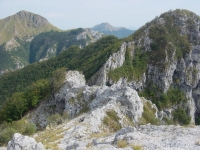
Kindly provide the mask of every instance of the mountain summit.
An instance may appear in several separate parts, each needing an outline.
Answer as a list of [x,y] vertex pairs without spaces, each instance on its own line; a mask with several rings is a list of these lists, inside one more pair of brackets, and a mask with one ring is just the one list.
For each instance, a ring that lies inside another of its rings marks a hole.
[[22,38],[26,37],[31,37],[38,34],[42,32],[54,30],[58,31],[59,29],[49,23],[47,19],[39,15],[29,12],[23,10],[15,14],[4,19],[1,19],[0,22],[0,45],[10,40],[14,37]]
[[108,23],[102,23],[97,25],[96,25],[92,28],[93,30],[101,32],[107,35],[113,35],[119,38],[123,38],[128,36],[134,33],[134,31],[132,30],[127,29],[123,27],[114,27]]

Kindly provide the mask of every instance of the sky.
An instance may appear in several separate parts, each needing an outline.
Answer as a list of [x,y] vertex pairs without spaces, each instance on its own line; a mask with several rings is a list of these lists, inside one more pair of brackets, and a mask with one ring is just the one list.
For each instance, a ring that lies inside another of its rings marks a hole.
[[65,30],[82,27],[83,28],[90,28],[94,26],[103,22],[107,22],[116,27],[125,27],[131,29],[137,29],[146,23],[150,21],[160,14],[170,10],[181,9],[187,9],[199,15],[200,15],[200,0],[0,0],[0,19],[6,18],[6,17],[14,14],[22,10],[25,10],[33,13],[38,14],[48,19],[49,22],[60,29]]

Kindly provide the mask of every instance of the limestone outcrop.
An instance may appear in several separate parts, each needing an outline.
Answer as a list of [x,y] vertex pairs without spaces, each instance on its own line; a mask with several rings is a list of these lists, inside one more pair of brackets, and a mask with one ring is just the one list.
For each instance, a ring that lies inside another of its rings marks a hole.
[[36,139],[26,136],[24,136],[18,133],[15,133],[11,141],[9,141],[7,148],[7,150],[45,150],[43,145],[41,145],[43,144],[39,142],[38,144],[35,140]]

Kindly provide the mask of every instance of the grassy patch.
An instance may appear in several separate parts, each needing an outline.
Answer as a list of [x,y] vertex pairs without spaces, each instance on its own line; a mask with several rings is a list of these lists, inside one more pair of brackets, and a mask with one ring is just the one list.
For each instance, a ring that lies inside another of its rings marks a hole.
[[39,132],[37,137],[35,137],[36,141],[38,142],[42,142],[46,149],[57,150],[59,150],[58,145],[60,139],[64,137],[63,133],[64,131],[65,130],[61,127],[59,128],[51,128],[46,130],[42,132]]
[[4,122],[4,123],[0,125],[0,146],[2,146],[8,143],[9,139],[10,141],[12,137],[15,133],[19,133],[25,135],[31,135],[36,132],[36,128],[35,124],[28,123],[24,117],[23,119],[22,119],[18,121],[14,121],[10,123],[8,123]]
[[103,122],[105,125],[109,127],[110,131],[115,132],[121,129],[122,128],[119,122],[120,118],[116,115],[118,114],[113,110],[108,111],[106,112],[107,116],[104,117]]
[[57,114],[52,115],[47,117],[47,121],[48,125],[55,125],[53,126],[60,124],[62,122],[62,118],[61,118],[60,114],[57,113]]
[[152,108],[150,102],[146,101],[147,102],[144,102],[143,108],[144,110],[142,116],[142,118],[140,118],[140,124],[145,124],[150,123],[156,125],[160,124],[159,123],[159,121],[155,116],[156,110]]
[[124,148],[128,146],[128,144],[126,140],[121,140],[123,139],[117,141],[117,147],[122,148]]
[[131,146],[133,150],[142,150],[142,146],[138,145],[133,145]]

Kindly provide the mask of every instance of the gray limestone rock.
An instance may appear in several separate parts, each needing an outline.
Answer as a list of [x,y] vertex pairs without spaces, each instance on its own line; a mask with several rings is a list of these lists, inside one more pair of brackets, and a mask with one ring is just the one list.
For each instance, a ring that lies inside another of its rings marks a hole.
[[106,85],[106,84],[108,80],[108,78],[107,73],[111,70],[113,70],[123,65],[123,64],[125,60],[125,56],[127,45],[126,43],[123,43],[121,46],[120,50],[117,52],[112,54],[103,66],[104,67],[101,67],[99,71],[92,76],[90,80],[89,78],[88,85]]
[[15,133],[11,141],[8,142],[7,150],[45,150],[43,145],[39,142],[38,144],[35,140],[36,139],[26,136],[24,136],[18,133]]

